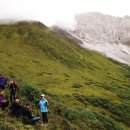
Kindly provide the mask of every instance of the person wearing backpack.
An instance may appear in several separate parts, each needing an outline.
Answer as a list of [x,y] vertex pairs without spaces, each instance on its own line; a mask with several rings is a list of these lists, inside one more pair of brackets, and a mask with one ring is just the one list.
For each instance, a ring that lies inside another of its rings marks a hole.
[[18,89],[18,87],[15,81],[16,80],[12,80],[11,82],[10,80],[10,89],[9,87],[10,91],[10,99],[11,103],[15,98],[16,96],[16,92]]
[[44,94],[41,95],[41,100],[39,102],[40,111],[42,114],[42,119],[44,124],[47,125],[48,125],[48,119],[47,115],[48,111],[48,105],[49,107],[48,102],[46,99]]

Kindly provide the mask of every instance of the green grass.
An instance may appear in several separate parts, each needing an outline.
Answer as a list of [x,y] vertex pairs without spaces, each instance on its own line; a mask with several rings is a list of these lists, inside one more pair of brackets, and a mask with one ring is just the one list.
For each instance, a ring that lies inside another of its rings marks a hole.
[[[49,111],[49,117],[50,125],[47,129],[57,130],[61,129],[68,130],[88,129],[89,130],[113,130],[111,129],[118,130],[130,130],[130,117],[129,113],[130,101],[129,102],[130,96],[129,90],[130,88],[130,67],[119,63],[103,56],[99,53],[84,49],[75,43],[71,40],[61,36],[51,31],[44,25],[38,22],[34,22],[30,23],[26,22],[20,22],[15,24],[9,25],[0,25],[0,73],[4,74],[7,78],[12,79],[16,78],[20,88],[19,94],[22,100],[23,105],[27,100],[30,100],[31,104],[34,108],[35,114],[37,114],[37,110],[36,101],[40,96],[41,93],[45,93],[50,104]],[[18,129],[34,129],[38,128],[39,130],[43,128],[38,123],[36,126],[32,126],[24,125],[21,120],[18,120],[16,124],[12,124],[12,120],[17,120],[10,117],[8,119],[4,116],[0,121],[0,129],[13,129],[14,127]],[[34,93],[36,100],[32,99],[29,92]],[[60,116],[57,112],[57,107],[61,109],[61,113]],[[6,95],[8,99],[8,95],[6,94]],[[1,114],[3,112],[0,110]],[[103,104],[107,104],[106,106]]]

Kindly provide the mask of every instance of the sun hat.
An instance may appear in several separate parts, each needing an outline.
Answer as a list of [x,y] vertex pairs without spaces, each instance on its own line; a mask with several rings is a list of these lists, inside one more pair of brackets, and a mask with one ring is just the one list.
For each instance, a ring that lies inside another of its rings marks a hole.
[[45,97],[44,93],[43,95],[42,93],[41,97]]

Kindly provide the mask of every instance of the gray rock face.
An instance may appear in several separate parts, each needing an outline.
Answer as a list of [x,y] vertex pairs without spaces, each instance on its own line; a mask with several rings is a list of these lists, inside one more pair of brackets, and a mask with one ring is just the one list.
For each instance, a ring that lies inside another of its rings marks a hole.
[[75,19],[76,19],[76,23],[75,28],[74,30],[65,29],[74,36],[77,37],[82,40],[83,44],[84,47],[89,48],[93,50],[96,50],[104,54],[109,57],[114,59],[120,62],[130,65],[130,16],[118,17],[116,17],[108,15],[104,15],[100,13],[86,13],[82,14],[78,14]]

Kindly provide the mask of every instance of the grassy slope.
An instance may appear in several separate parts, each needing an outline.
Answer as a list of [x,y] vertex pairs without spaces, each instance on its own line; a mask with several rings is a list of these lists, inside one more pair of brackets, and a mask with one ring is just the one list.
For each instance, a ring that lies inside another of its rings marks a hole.
[[[68,129],[76,128],[74,129],[83,129],[80,125],[84,126],[84,128],[90,129],[94,129],[92,125],[97,126],[96,130],[97,129],[108,129],[101,120],[96,117],[96,119],[91,120],[98,120],[99,124],[91,121],[87,124],[84,120],[80,119],[85,123],[77,123],[75,115],[76,114],[82,117],[82,111],[89,114],[88,109],[91,115],[93,111],[99,113],[103,113],[102,115],[121,127],[125,129],[130,129],[130,118],[128,112],[128,110],[124,111],[126,115],[120,114],[121,110],[121,106],[128,105],[124,108],[130,108],[130,101],[129,103],[130,96],[129,92],[130,92],[129,83],[130,85],[130,68],[121,64],[115,62],[95,52],[81,48],[72,41],[64,37],[62,37],[52,32],[45,26],[40,23],[36,22],[32,23],[21,22],[14,25],[0,25],[0,69],[9,79],[13,75],[17,78],[22,80],[27,81],[37,86],[42,90],[46,90],[46,92],[49,96],[48,97],[49,101],[53,104],[49,111],[53,112],[55,108],[54,107],[60,104],[60,105],[63,110],[62,116],[55,116],[55,112],[49,116],[53,118],[49,121],[53,123],[53,120],[61,120],[57,124],[53,124],[57,130],[59,128],[64,129],[67,128],[61,128],[61,122],[64,120]],[[75,116],[75,122],[69,115],[72,109],[74,113],[70,116]],[[105,107],[100,103],[104,101],[108,105]],[[77,110],[80,108],[81,113],[77,113]],[[124,122],[123,118],[129,118]],[[65,111],[68,115],[64,116]],[[69,110],[64,107],[71,108],[70,110]],[[23,129],[24,125],[20,127]],[[50,125],[50,129],[53,129]],[[97,103],[95,106],[95,102]]]

